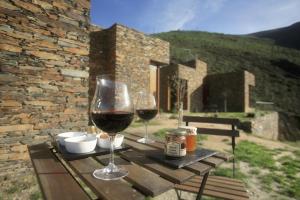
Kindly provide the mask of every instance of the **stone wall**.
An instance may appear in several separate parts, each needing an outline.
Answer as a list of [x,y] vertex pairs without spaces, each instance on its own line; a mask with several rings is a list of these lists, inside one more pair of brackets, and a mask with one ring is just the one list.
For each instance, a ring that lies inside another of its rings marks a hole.
[[150,90],[150,70],[149,66],[150,64],[158,66],[169,64],[169,43],[160,39],[148,36],[141,32],[129,28],[122,25],[116,24],[113,28],[115,29],[116,35],[116,63],[115,67],[116,73],[116,79],[119,80],[127,79],[129,76],[131,79],[131,88],[134,100],[138,92],[142,90]]
[[229,112],[250,112],[254,110],[250,106],[250,86],[255,86],[255,82],[254,75],[246,71],[241,71],[239,72],[235,72],[220,74],[216,74],[208,75],[205,79],[204,98],[204,102],[205,108],[209,110],[212,108],[222,112],[226,111]]
[[251,121],[252,132],[253,134],[263,138],[274,140],[278,140],[279,138],[279,116],[277,112],[269,112],[260,116],[256,116],[254,120]]
[[23,158],[27,149],[25,144],[30,144],[48,139],[48,132],[58,132],[71,129],[76,130],[83,130],[87,124],[89,61],[88,55],[89,51],[89,0],[27,0],[1,0],[0,5],[0,50],[0,105],[1,109],[0,116],[0,159],[18,159]]

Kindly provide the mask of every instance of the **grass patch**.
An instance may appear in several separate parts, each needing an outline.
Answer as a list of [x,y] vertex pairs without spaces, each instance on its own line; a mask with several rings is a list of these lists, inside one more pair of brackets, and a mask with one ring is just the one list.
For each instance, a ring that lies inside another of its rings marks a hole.
[[12,194],[17,193],[21,191],[21,188],[19,186],[15,185],[12,186],[5,190],[7,194]]
[[250,173],[253,175],[259,175],[260,174],[260,170],[256,168],[254,168],[250,170]]
[[235,154],[236,160],[243,161],[249,163],[251,166],[256,167],[260,167],[269,169],[273,170],[277,168],[275,165],[275,160],[273,159],[271,150],[268,149],[263,146],[257,144],[252,142],[246,141],[243,141],[239,142],[236,148]]
[[42,199],[42,195],[40,191],[36,191],[30,194],[30,200],[38,200]]
[[[217,176],[222,176],[232,178],[233,176],[233,172],[232,168],[222,168],[220,167],[218,168],[212,173]],[[243,173],[241,172],[239,168],[236,168],[235,171],[235,177],[233,178],[238,179],[243,181],[246,180],[247,176]]]
[[297,177],[297,175],[300,171],[300,157],[298,153],[296,153],[296,158],[293,158],[289,156],[285,156],[281,157],[278,161],[282,164],[279,170],[282,172],[281,178],[282,176],[282,180],[280,183],[280,191],[284,194],[290,197],[293,197],[297,199],[300,199],[300,177]]
[[287,176],[292,178],[296,176],[296,174],[300,172],[300,159],[294,159],[289,156],[283,156],[278,160],[281,164],[280,170],[284,172]]

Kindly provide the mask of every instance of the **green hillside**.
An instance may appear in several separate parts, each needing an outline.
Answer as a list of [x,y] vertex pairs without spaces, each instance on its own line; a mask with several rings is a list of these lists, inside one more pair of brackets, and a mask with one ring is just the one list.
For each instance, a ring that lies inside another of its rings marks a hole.
[[257,38],[250,36],[237,36],[195,31],[174,31],[164,33],[154,34],[154,36],[170,42],[171,46],[171,57],[174,62],[183,62],[197,57],[208,64],[208,74],[221,73],[242,70],[246,70],[254,74],[256,78],[256,84],[254,97],[256,101],[270,101],[275,103],[275,109],[287,113],[292,113],[300,116],[300,51],[276,45],[274,41],[270,39]]
[[300,39],[299,35],[300,31],[300,21],[289,26],[275,29],[264,31],[254,33],[250,34],[249,35],[261,38],[268,38],[274,40],[276,44],[286,47],[295,49],[300,50]]

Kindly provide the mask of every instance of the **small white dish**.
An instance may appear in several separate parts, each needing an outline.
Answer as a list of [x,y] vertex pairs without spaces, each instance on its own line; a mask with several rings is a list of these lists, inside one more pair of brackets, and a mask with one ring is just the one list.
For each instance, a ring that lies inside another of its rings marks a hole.
[[88,134],[83,137],[78,137],[66,138],[65,141],[65,146],[67,151],[71,153],[85,153],[90,152],[94,150],[97,144],[97,139],[96,135],[90,134]]
[[[98,141],[97,143],[99,147],[104,148],[110,148],[110,140],[107,136],[107,138],[101,138],[100,135],[97,135]],[[116,134],[114,142],[114,148],[119,148],[122,144],[124,139],[124,135],[120,134]]]
[[63,132],[65,133],[61,133],[57,135],[58,140],[60,144],[60,145],[64,146],[65,144],[65,140],[66,138],[77,137],[82,137],[86,135],[88,133],[84,132]]

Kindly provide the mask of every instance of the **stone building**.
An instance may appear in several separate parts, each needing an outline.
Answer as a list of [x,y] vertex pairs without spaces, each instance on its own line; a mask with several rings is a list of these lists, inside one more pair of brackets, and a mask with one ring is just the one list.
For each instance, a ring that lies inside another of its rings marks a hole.
[[203,101],[205,110],[211,111],[214,110],[221,112],[250,112],[254,111],[253,109],[254,101],[252,92],[255,85],[255,79],[254,75],[246,71],[238,71],[240,72],[235,72],[220,74],[214,74],[206,76],[204,80]]
[[183,64],[176,64],[172,63],[172,64],[166,67],[161,68],[161,76],[160,80],[161,84],[160,96],[161,96],[160,100],[161,108],[165,111],[170,111],[176,108],[180,100],[178,99],[180,91],[176,87],[174,92],[172,87],[174,87],[171,81],[174,81],[174,77],[179,79],[184,86],[186,91],[184,92],[182,100],[183,102],[183,109],[195,112],[203,111],[203,105],[202,101],[203,97],[203,80],[207,73],[207,63],[197,59]]
[[95,84],[95,77],[98,75],[107,73],[115,75],[115,79],[121,81],[125,79],[131,79],[131,89],[134,100],[139,91],[146,90],[154,94],[159,102],[160,70],[161,66],[168,65],[169,63],[169,43],[157,38],[151,37],[135,30],[119,24],[116,24],[107,29],[91,32],[90,69],[90,94],[92,97]]

